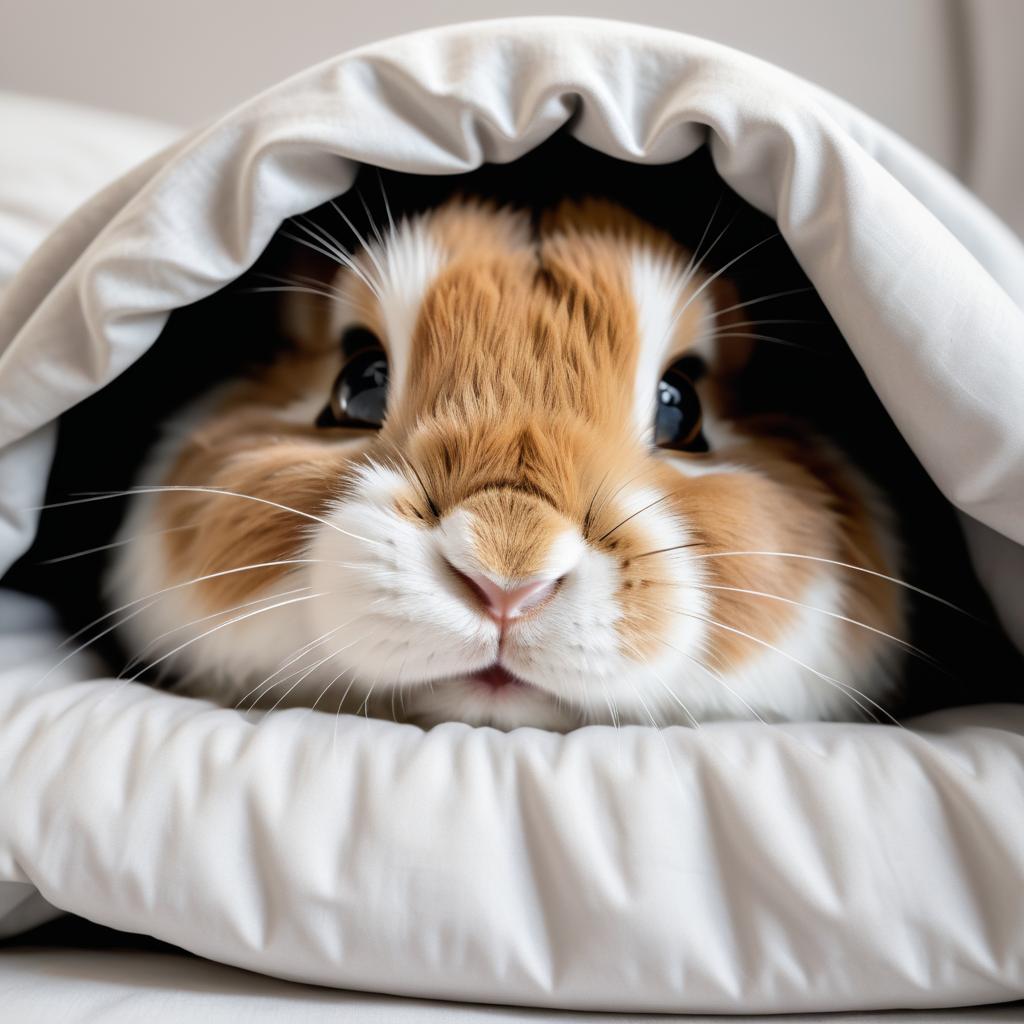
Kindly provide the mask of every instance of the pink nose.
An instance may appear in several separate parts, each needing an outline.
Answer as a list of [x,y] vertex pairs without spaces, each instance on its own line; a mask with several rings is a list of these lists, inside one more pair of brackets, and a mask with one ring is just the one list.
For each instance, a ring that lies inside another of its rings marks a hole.
[[506,588],[495,583],[487,577],[477,573],[467,574],[460,573],[479,599],[486,613],[498,623],[518,618],[545,600],[555,589],[557,581],[541,578],[530,579]]

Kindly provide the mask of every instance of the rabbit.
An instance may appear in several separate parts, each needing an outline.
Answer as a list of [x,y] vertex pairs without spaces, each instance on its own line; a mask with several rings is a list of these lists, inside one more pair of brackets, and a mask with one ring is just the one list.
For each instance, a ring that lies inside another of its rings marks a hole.
[[874,716],[900,684],[908,603],[897,585],[902,545],[896,514],[885,496],[839,447],[786,410],[748,409],[739,386],[751,358],[744,304],[726,274],[707,270],[669,235],[608,200],[566,201],[538,215],[479,199],[458,197],[394,223],[350,253],[310,227],[305,241],[333,255],[332,277],[311,287],[330,301],[312,303],[297,289],[282,298],[285,343],[266,367],[224,384],[178,415],[144,465],[110,566],[106,588],[113,606],[133,608],[121,628],[137,665],[172,677],[178,690],[231,706],[302,706],[395,718],[427,728],[449,720],[506,730],[527,726],[562,732],[590,724],[695,725],[721,719],[836,720]]

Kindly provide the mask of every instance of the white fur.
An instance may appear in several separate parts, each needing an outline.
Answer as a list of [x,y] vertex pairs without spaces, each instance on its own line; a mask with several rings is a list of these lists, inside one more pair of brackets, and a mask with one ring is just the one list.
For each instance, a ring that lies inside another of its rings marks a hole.
[[[346,533],[319,528],[309,553],[320,561],[310,571],[315,591],[332,586],[332,564],[345,566],[344,582],[337,584],[338,608],[319,602],[310,605],[314,632],[322,632],[362,610],[363,614],[335,638],[343,648],[331,668],[356,680],[356,690],[383,693],[399,687],[404,713],[427,723],[442,720],[457,711],[460,718],[507,727],[520,722],[556,728],[589,720],[610,720],[609,699],[625,720],[645,720],[644,697],[659,663],[667,672],[679,658],[669,649],[650,666],[623,652],[617,628],[621,613],[616,595],[620,580],[616,561],[567,531],[549,549],[545,574],[565,579],[545,608],[511,627],[500,650],[501,663],[533,688],[486,692],[468,676],[493,664],[499,655],[499,632],[446,569],[446,560],[467,572],[479,569],[470,514],[463,510],[451,514],[436,528],[408,521],[392,510],[393,499],[409,490],[409,482],[389,468],[370,467],[329,518]],[[684,543],[686,535],[670,518],[651,509],[636,516],[654,546]],[[703,615],[707,605],[696,583],[698,569],[681,571],[678,600]],[[680,643],[696,651],[703,641],[703,625],[679,616]],[[624,514],[650,504],[653,492],[637,490],[624,504]],[[655,689],[645,696],[651,708],[665,703]],[[352,537],[359,531],[370,543]]]
[[[410,360],[414,332],[424,297],[446,265],[447,257],[435,234],[430,231],[428,221],[422,217],[401,221],[387,236],[383,247],[377,242],[370,243],[369,252],[361,255],[360,264],[362,271],[378,290],[378,306],[384,321],[384,342],[388,355],[390,387],[393,394],[400,394],[404,386]],[[334,307],[334,335],[339,336],[353,321],[351,307],[343,301]],[[351,285],[351,278],[341,269],[339,276],[343,294],[345,284]]]
[[[357,711],[366,697],[386,707],[394,696],[402,713],[428,725],[451,717],[509,728],[521,723],[562,729],[589,721],[683,721],[680,702],[688,702],[686,656],[695,657],[706,641],[706,627],[698,620],[678,614],[672,642],[652,660],[638,660],[619,643],[618,563],[567,530],[550,547],[545,572],[565,579],[543,610],[513,627],[500,652],[503,665],[533,686],[490,693],[468,676],[493,664],[498,655],[499,628],[476,608],[444,564],[447,560],[473,570],[477,565],[468,513],[456,512],[437,527],[415,524],[394,511],[394,498],[409,494],[410,482],[390,468],[371,464],[322,524],[312,524],[306,557],[288,576],[238,609],[188,628],[188,624],[206,614],[190,585],[170,590],[125,624],[134,648],[151,661],[166,655],[194,635],[239,617],[195,643],[186,644],[164,664],[194,687],[225,702],[304,703],[334,710],[347,692],[346,708]],[[124,546],[109,581],[118,604],[141,598],[168,586],[161,537],[149,533]],[[615,512],[642,529],[651,548],[686,543],[686,529],[651,503],[661,495],[638,487],[619,497]],[[693,561],[678,567],[678,606],[706,616],[709,602],[700,587],[702,568]],[[145,531],[155,496],[137,497],[122,531],[123,539]],[[159,479],[174,448],[173,440],[151,464],[148,478]],[[664,690],[667,680],[681,685],[674,698]],[[277,600],[294,602],[264,613]],[[310,600],[294,600],[303,594],[324,595]]]
[[[155,664],[161,675],[173,675],[182,690],[194,689],[232,705],[280,665],[282,637],[305,637],[309,618],[306,596],[313,593],[305,566],[295,565],[281,581],[253,596],[260,599],[214,618],[198,599],[193,586],[172,578],[167,567],[163,534],[152,525],[157,521],[154,510],[159,494],[145,493],[134,496],[116,539],[121,542],[104,583],[113,607],[129,605],[115,616],[133,654],[139,659],[128,675]],[[170,422],[135,485],[142,489],[163,483],[185,437],[223,397],[223,388],[190,405]],[[279,601],[292,602],[270,611],[252,614]],[[204,633],[209,633],[169,656],[177,647]],[[365,442],[358,440],[346,443],[353,453]],[[297,642],[284,653],[290,655]]]
[[[719,681],[707,672],[702,680],[691,680],[693,688],[701,690],[699,700],[707,719],[750,716],[752,709],[768,721],[801,718],[847,719],[859,716],[857,701],[870,713],[873,706],[854,692],[861,687],[877,693],[875,663],[857,664],[850,656],[843,622],[822,612],[838,613],[842,606],[842,583],[836,572],[824,571],[799,599],[809,607],[795,609],[794,619],[782,637],[765,646],[747,640],[751,655]],[[713,673],[718,671],[713,654],[704,660]]]
[[[243,699],[316,705],[328,710],[389,709],[427,725],[452,718],[506,728],[522,724],[562,729],[587,722],[690,723],[721,717],[809,718],[842,716],[858,709],[843,685],[878,691],[879,655],[852,664],[842,621],[813,609],[839,614],[844,605],[842,576],[826,565],[817,573],[776,652],[763,647],[721,679],[714,658],[716,627],[706,621],[714,605],[701,562],[684,547],[693,536],[692,527],[649,487],[629,486],[613,498],[614,512],[642,534],[649,550],[661,551],[657,576],[673,580],[663,608],[672,626],[653,653],[638,654],[624,639],[618,561],[568,527],[550,544],[542,574],[561,584],[544,606],[510,626],[504,637],[450,570],[487,571],[477,552],[473,516],[465,508],[452,510],[435,526],[398,514],[395,500],[414,496],[413,484],[395,468],[372,463],[364,465],[321,522],[296,523],[296,537],[307,538],[298,563],[272,587],[219,616],[208,615],[191,584],[168,588],[163,539],[153,533],[153,495],[135,498],[120,538],[136,537],[120,549],[108,582],[115,604],[128,604],[124,629],[144,663],[157,660],[198,691],[230,704]],[[430,285],[442,271],[446,256],[422,219],[402,224],[360,264],[382,294],[393,400],[401,402],[417,316]],[[641,246],[629,263],[643,343],[635,383],[635,422],[645,437],[652,431],[657,380],[674,355],[673,325],[690,287],[684,267]],[[711,460],[668,459],[682,476],[751,471],[728,462],[732,431],[709,416],[704,427],[714,449]],[[146,468],[142,484],[161,481],[186,432],[204,416],[215,395],[180,416]],[[312,395],[285,408],[267,408],[267,419],[312,423],[325,395]],[[489,690],[471,677],[497,660],[529,686]],[[699,343],[707,343],[712,320],[703,304]]]
[[[491,692],[469,678],[498,658],[499,628],[469,601],[445,561],[469,572],[479,569],[471,514],[458,509],[435,527],[410,521],[393,510],[396,497],[409,495],[411,483],[392,468],[370,464],[322,524],[310,524],[305,563],[245,606],[189,628],[187,624],[207,614],[187,585],[125,611],[137,613],[124,625],[135,649],[151,661],[164,656],[190,637],[236,617],[240,619],[183,648],[164,663],[189,684],[225,702],[314,703],[332,712],[347,693],[346,708],[357,711],[368,697],[377,709],[397,700],[396,711],[427,725],[452,718],[509,728],[522,723],[561,730],[585,722],[690,722],[733,717],[844,718],[871,704],[846,686],[878,696],[876,658],[855,663],[845,645],[844,622],[816,610],[841,614],[843,597],[840,571],[822,567],[785,635],[773,643],[778,651],[754,645],[741,667],[720,678],[713,653],[716,629],[705,622],[713,605],[704,583],[703,563],[682,549],[664,555],[674,587],[665,602],[673,624],[656,655],[639,658],[621,644],[618,563],[570,530],[558,537],[548,553],[546,575],[566,578],[545,607],[512,628],[500,652],[503,665],[533,686]],[[110,580],[116,604],[143,598],[168,586],[161,537],[152,533],[151,494],[135,499],[121,536],[142,535],[122,548]],[[656,490],[635,486],[617,497],[615,513],[643,531],[650,550],[676,547],[690,538],[686,524],[667,512]],[[172,436],[149,467],[148,479],[158,480],[177,443]],[[693,471],[688,459],[671,463],[683,474]],[[293,602],[263,613],[276,600]],[[707,466],[701,472],[742,470]]]
[[[636,312],[641,343],[635,379],[634,417],[641,437],[649,439],[652,434],[657,402],[657,385],[668,364],[679,354],[677,340],[681,311],[693,295],[692,274],[672,256],[639,244],[630,254],[629,265],[630,281]],[[688,349],[697,347],[709,331],[711,321],[707,302],[700,298],[696,298],[701,316],[701,324],[696,339],[689,339]]]

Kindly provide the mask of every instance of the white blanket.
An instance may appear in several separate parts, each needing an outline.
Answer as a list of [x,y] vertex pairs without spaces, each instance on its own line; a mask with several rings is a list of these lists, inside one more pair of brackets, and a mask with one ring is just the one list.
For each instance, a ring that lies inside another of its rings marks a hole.
[[[766,1012],[966,1004],[1020,997],[1024,982],[1024,707],[943,712],[903,730],[878,726],[725,724],[697,729],[588,728],[566,736],[445,726],[426,734],[412,727],[284,710],[255,723],[232,711],[104,679],[85,657],[40,681],[53,656],[55,629],[43,609],[9,596],[0,608],[0,909],[13,908],[7,928],[30,919],[22,901],[35,887],[54,905],[121,928],[154,934],[215,959],[285,977],[397,993],[582,1008],[711,1012]],[[982,574],[1008,628],[1024,643],[1024,425],[1024,250],[989,213],[916,152],[840,101],[762,62],[693,38],[618,24],[560,19],[485,23],[401,38],[330,61],[278,86],[131,173],[62,225],[10,287],[0,312],[0,569],[30,544],[59,414],[112,379],[154,341],[170,310],[209,294],[250,266],[282,220],[349,188],[358,161],[415,172],[449,173],[520,156],[562,126],[608,155],[641,162],[677,161],[707,140],[722,178],[775,220],[897,423],[941,489],[965,515]]]
[[[179,954],[139,952],[132,950],[99,951],[31,948],[5,951],[0,958],[0,1002],[8,1020],[21,1024],[177,1024],[191,1020],[212,1024],[480,1024],[718,1024],[714,1016],[658,1017],[549,1010],[529,1012],[498,1006],[420,1000],[350,992],[286,983]],[[961,1009],[856,1013],[830,1016],[826,1024],[1018,1024],[1024,1015],[1024,1003]],[[769,1024],[811,1024],[806,1016],[773,1016]],[[730,1017],[728,1024],[766,1024],[765,1017]]]

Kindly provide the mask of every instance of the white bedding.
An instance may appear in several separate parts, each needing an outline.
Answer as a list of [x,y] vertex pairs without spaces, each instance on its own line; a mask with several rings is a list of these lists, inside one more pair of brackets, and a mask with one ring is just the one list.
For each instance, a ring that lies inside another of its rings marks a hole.
[[165,146],[181,133],[175,129],[158,123],[61,102],[0,91],[0,228],[0,296],[15,273],[47,234],[79,205],[132,166]]
[[[663,1024],[668,1020],[697,1024],[710,1024],[716,1017],[660,1017],[545,1010],[526,1011],[517,1008],[409,999],[291,984],[172,953],[29,947],[0,954],[0,1003],[8,1019],[19,1024],[177,1024],[192,1019],[208,1024],[337,1024],[459,1024]],[[1012,1024],[1024,1017],[1024,1004],[933,1011],[830,1015],[826,1024]],[[824,1018],[784,1016],[730,1018],[736,1024],[811,1024]]]
[[[537,1010],[409,999],[292,984],[169,953],[29,947],[0,954],[0,1003],[8,1019],[19,1024],[178,1024],[189,1019],[208,1024],[320,1024],[453,1024],[663,1024],[667,1019],[692,1024],[710,1024],[716,1017],[654,1018],[648,1016]],[[1024,1004],[933,1011],[830,1015],[826,1024],[1012,1024],[1024,1018]],[[736,1024],[811,1024],[824,1018],[784,1016],[730,1018]]]
[[[284,710],[260,720],[104,678],[94,662],[78,658],[41,682],[57,637],[45,611],[9,595],[0,609],[0,907],[10,931],[34,919],[33,888],[56,906],[123,929],[151,933],[209,957],[286,978],[395,993],[561,1007],[685,1012],[775,1012],[966,1004],[1020,998],[1024,981],[1024,706],[946,711],[901,730],[877,726],[723,724],[695,730],[586,729],[567,736],[446,726],[425,734],[412,727]],[[846,105],[759,61],[689,37],[601,22],[527,20],[442,30],[373,46],[293,78],[135,171],[62,226],[11,287],[0,311],[0,560],[10,562],[29,544],[52,445],[52,418],[111,379],[153,342],[169,310],[212,292],[251,264],[282,219],[348,188],[356,161],[437,174],[516,158],[566,123],[580,140],[620,158],[660,163],[684,157],[709,137],[718,172],[745,198],[774,217],[896,421],[946,495],[969,517],[983,575],[1011,632],[1024,637],[1020,567],[1024,528],[1024,312],[1024,251],[987,212],[910,148]]]

